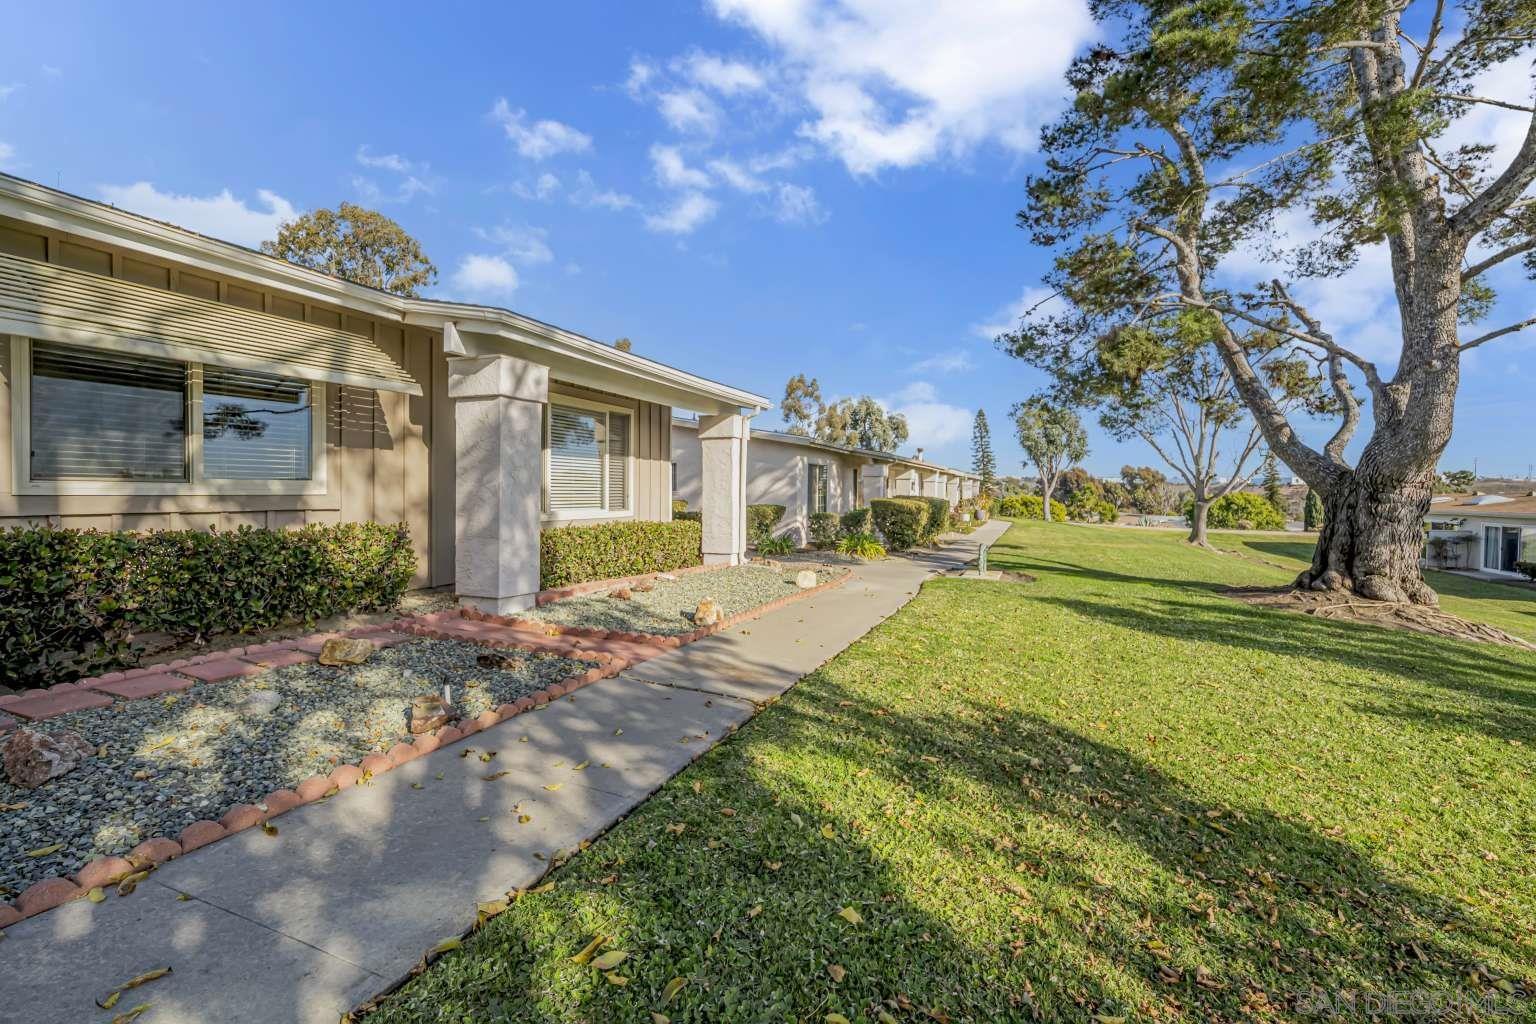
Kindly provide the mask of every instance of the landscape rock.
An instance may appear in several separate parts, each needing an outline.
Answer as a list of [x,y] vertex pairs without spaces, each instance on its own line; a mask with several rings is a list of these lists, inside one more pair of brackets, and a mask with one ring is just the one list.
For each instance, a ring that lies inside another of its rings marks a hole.
[[247,712],[253,715],[264,717],[275,711],[281,702],[281,695],[275,690],[258,690],[250,693],[245,702],[244,707]]
[[410,704],[409,730],[412,735],[420,735],[434,731],[457,720],[460,716],[456,708],[438,695],[429,694],[415,697]]
[[806,590],[814,588],[818,583],[817,574],[811,570],[801,570],[796,574],[795,581],[796,586],[802,590]]
[[321,665],[332,666],[357,665],[366,662],[376,649],[372,642],[363,638],[343,638],[328,639],[323,645],[317,660]]
[[712,598],[706,597],[699,602],[693,614],[693,620],[696,626],[712,626],[723,622],[725,617],[722,607]]
[[7,778],[15,785],[28,789],[34,789],[75,769],[86,758],[94,753],[95,747],[77,734],[67,730],[45,733],[23,728],[15,731],[5,742],[3,761]]

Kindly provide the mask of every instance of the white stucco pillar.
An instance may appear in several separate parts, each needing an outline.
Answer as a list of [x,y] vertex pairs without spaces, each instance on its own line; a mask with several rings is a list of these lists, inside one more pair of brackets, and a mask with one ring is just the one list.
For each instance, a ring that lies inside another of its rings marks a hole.
[[698,432],[701,452],[701,486],[700,505],[703,533],[703,560],[706,565],[737,565],[744,561],[747,547],[746,518],[746,475],[749,435],[749,417],[739,414],[700,415]]
[[929,497],[944,497],[941,473],[933,471],[922,475],[921,482],[921,495]]
[[951,476],[947,480],[947,497],[952,506],[958,505],[962,497],[960,478]]
[[860,467],[863,505],[867,505],[872,500],[886,497],[888,492],[888,475],[889,467],[885,464],[868,464]]
[[490,613],[504,614],[532,607],[539,585],[542,470],[541,436],[544,404],[548,396],[548,367],[505,355],[448,358],[448,394],[453,403],[455,422],[455,587],[461,603]]

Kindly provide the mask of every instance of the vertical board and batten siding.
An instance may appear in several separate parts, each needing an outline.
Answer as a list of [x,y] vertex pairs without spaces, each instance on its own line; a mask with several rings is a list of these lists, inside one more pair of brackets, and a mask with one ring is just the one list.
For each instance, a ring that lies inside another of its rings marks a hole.
[[417,586],[443,586],[453,581],[453,420],[446,394],[447,364],[439,336],[423,329],[363,316],[103,246],[98,242],[36,231],[29,225],[0,221],[0,251],[271,314],[319,324],[369,338],[416,379],[425,393],[420,397],[327,383],[327,492],[313,495],[14,495],[12,491],[11,354],[7,336],[0,345],[0,527],[44,524],[101,530],[287,528],[308,524],[358,521],[407,522],[418,558]]

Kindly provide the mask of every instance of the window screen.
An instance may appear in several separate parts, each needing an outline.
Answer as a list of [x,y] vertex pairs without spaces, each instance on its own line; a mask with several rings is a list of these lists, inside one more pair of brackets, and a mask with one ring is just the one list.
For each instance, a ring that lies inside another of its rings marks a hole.
[[213,479],[302,480],[311,478],[311,395],[309,383],[252,372],[208,367],[204,368],[202,414],[204,476]]
[[549,477],[547,482],[548,506],[549,511],[623,511],[628,509],[631,418],[628,414],[585,409],[551,404],[548,422]]
[[32,347],[32,368],[30,432],[31,478],[42,480],[73,480],[177,481],[187,479],[187,373],[182,363],[35,342]]
[[810,513],[826,512],[828,508],[828,467],[824,464],[811,462],[808,466],[808,508]]

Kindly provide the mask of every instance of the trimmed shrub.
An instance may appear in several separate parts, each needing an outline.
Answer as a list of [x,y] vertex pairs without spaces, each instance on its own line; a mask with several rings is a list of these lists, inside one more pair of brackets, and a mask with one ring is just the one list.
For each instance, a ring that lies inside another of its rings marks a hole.
[[873,499],[869,504],[875,524],[890,550],[903,550],[921,543],[925,535],[929,506],[924,500],[915,497]]
[[411,581],[417,563],[405,524],[346,523],[279,532],[245,527],[233,532],[163,531],[139,534],[40,528],[0,530],[0,677],[20,686],[50,685],[133,663],[139,654],[132,641],[136,634],[164,634],[172,643],[264,629],[354,611],[392,608]]
[[[1037,495],[1017,494],[1002,498],[998,504],[998,515],[1010,518],[1043,519],[1043,498]],[[1052,520],[1058,522],[1066,522],[1066,510],[1060,501],[1052,500]]]
[[747,509],[747,537],[753,546],[758,546],[773,536],[773,531],[785,513],[786,506],[769,504],[748,504]]
[[671,502],[672,513],[675,519],[681,514],[687,512],[688,508],[687,500],[675,498]]
[[923,542],[927,543],[932,541],[946,528],[949,518],[950,503],[946,498],[924,497],[920,499],[927,504],[929,510],[924,529]]
[[837,542],[839,530],[839,519],[837,515],[829,512],[819,512],[810,514],[809,521],[809,533],[811,545],[819,549],[827,549],[833,547]]
[[1536,583],[1536,561],[1518,561],[1514,563],[1514,570]]
[[[1213,529],[1263,530],[1284,530],[1286,525],[1285,517],[1259,493],[1235,492],[1226,495],[1211,503],[1207,512],[1207,526]],[[1192,522],[1194,503],[1192,498],[1186,498],[1182,510],[1186,520]]]
[[756,548],[758,555],[765,557],[786,556],[792,554],[796,551],[796,544],[790,535],[786,534],[775,537],[770,537],[762,541]]
[[598,580],[660,572],[701,564],[702,527],[697,521],[675,520],[671,522],[631,521],[549,528],[542,531],[540,547],[540,587],[549,589]]
[[702,524],[702,510],[690,511],[674,512],[673,517],[674,521],[684,521]]
[[861,534],[874,534],[874,520],[870,507],[860,507],[843,514],[840,520],[841,532],[843,536],[853,536]]

